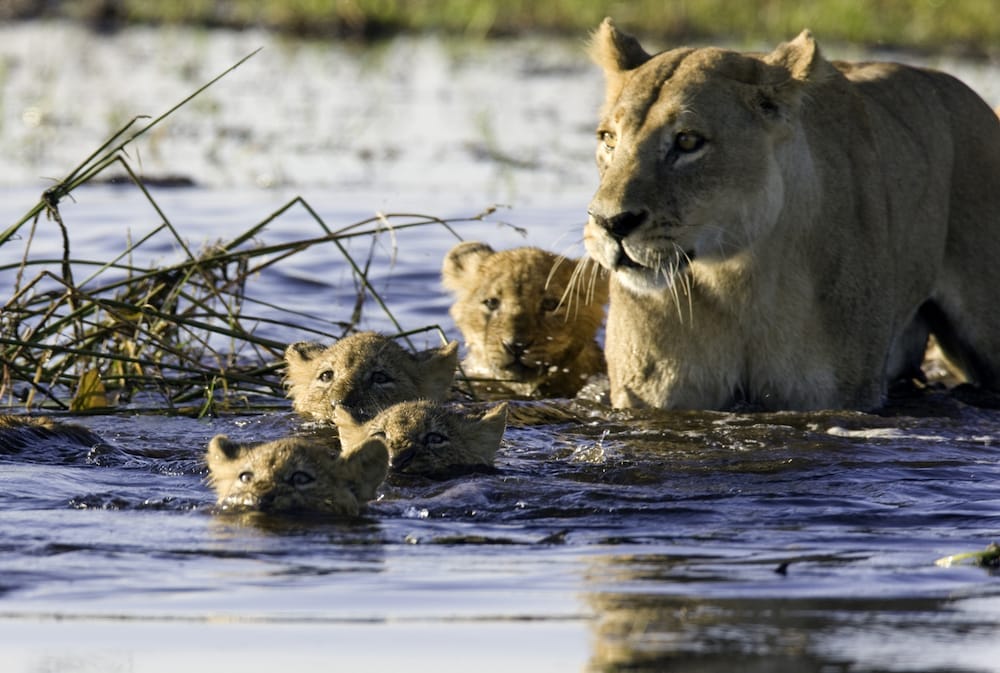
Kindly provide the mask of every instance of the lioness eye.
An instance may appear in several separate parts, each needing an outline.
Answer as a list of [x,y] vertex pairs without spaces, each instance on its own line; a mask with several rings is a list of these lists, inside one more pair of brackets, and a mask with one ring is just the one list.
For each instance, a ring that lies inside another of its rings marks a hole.
[[693,152],[701,148],[705,142],[704,138],[697,134],[693,133],[681,132],[675,138],[675,145],[679,151],[687,153]]
[[541,310],[544,312],[550,312],[555,311],[559,304],[559,300],[555,298],[551,297],[544,297],[541,303]]
[[383,371],[374,371],[371,376],[371,382],[374,384],[379,385],[388,383],[392,381],[391,377]]
[[607,131],[599,131],[598,134],[599,141],[602,143],[605,150],[610,151],[614,149],[616,145],[616,139],[614,133]]
[[308,484],[316,480],[310,473],[302,471],[295,471],[287,480],[290,485],[298,487]]
[[249,483],[253,480],[254,474],[252,471],[244,471],[239,474],[239,481],[243,483]]
[[447,438],[443,435],[439,433],[435,432],[429,432],[424,436],[424,440],[425,444],[441,444],[446,442]]
[[483,304],[488,310],[493,311],[500,307],[500,300],[495,297],[491,297],[483,301]]
[[330,369],[326,369],[319,373],[317,378],[322,382],[330,382],[334,376],[334,372]]

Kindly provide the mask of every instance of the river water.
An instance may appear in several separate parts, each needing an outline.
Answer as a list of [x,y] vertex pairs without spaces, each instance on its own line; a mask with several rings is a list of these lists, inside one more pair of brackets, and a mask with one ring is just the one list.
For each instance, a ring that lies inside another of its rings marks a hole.
[[[549,422],[510,425],[494,473],[387,487],[359,521],[235,518],[213,514],[201,456],[208,439],[219,431],[244,440],[278,438],[299,425],[289,410],[203,419],[134,413],[77,418],[107,441],[91,453],[44,450],[0,457],[0,661],[5,672],[166,671],[227,667],[242,673],[350,665],[355,669],[598,671],[1000,671],[1000,577],[974,565],[936,566],[939,556],[982,549],[1000,537],[1000,412],[968,406],[944,394],[875,414],[630,413],[560,402],[527,411],[558,411]],[[405,38],[368,51],[336,44],[284,42],[266,34],[135,30],[99,37],[66,25],[0,27],[3,120],[0,129],[0,214],[5,227],[31,207],[50,178],[64,175],[130,115],[160,113],[259,45],[263,50],[137,145],[129,160],[149,176],[186,176],[196,188],[151,190],[164,213],[192,243],[236,235],[300,195],[330,224],[345,225],[379,212],[420,212],[442,217],[472,216],[493,203],[509,204],[484,221],[457,225],[459,235],[506,247],[526,242],[579,255],[584,206],[596,183],[591,157],[593,120],[603,85],[574,42],[518,41],[475,46]],[[444,228],[428,227],[381,236],[371,275],[406,330],[438,322],[454,337],[437,269],[455,237]],[[109,256],[160,220],[134,185],[82,187],[61,205],[77,257]],[[352,277],[343,258],[319,250],[251,283],[255,297],[313,312],[317,329],[353,307]],[[317,235],[315,219],[294,207],[260,234],[263,243]],[[1000,102],[996,64],[929,62],[958,73],[992,102]],[[43,219],[31,250],[50,256],[61,248],[57,231]],[[17,262],[24,248],[16,240],[0,248],[0,267]],[[385,315],[366,307],[365,327],[389,330]],[[287,328],[272,335],[286,343],[302,336]],[[176,252],[168,244],[152,252],[168,261]]]

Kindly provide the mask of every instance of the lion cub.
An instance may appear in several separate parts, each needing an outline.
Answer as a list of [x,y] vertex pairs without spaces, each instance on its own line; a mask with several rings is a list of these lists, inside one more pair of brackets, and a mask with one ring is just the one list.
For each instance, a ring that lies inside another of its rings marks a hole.
[[40,445],[67,444],[89,449],[104,443],[103,439],[82,425],[60,422],[46,416],[32,416],[0,414],[0,454],[12,454]]
[[300,342],[289,345],[285,353],[287,368],[286,381],[294,408],[299,414],[321,421],[332,421],[336,407],[347,406],[358,419],[370,419],[380,411],[399,402],[415,399],[443,399],[449,392],[458,360],[458,344],[454,341],[442,347],[411,353],[389,338],[372,332],[362,332],[345,337],[328,347],[313,343]]
[[486,385],[486,392],[519,397],[573,397],[591,376],[605,371],[604,355],[595,338],[604,318],[604,306],[608,298],[608,284],[605,272],[587,260],[578,261],[564,258],[536,248],[525,247],[497,252],[482,242],[463,242],[452,248],[446,256],[442,269],[443,284],[457,298],[450,311],[467,344],[468,353],[463,365],[468,377],[495,380],[497,385]]
[[347,409],[337,408],[335,421],[344,445],[350,446],[367,441],[372,437],[383,438],[390,454],[392,472],[441,478],[461,473],[492,468],[497,450],[506,426],[507,404],[502,403],[482,413],[467,413],[431,401],[412,401],[398,404],[385,410],[369,422],[361,422],[354,418]]
[[387,475],[389,456],[385,442],[377,437],[367,438],[356,446],[340,451],[335,443],[324,442],[318,439],[298,436],[252,445],[234,442],[224,435],[216,435],[209,443],[206,454],[210,483],[217,495],[217,504],[224,509],[246,509],[270,512],[311,511],[340,516],[356,516],[364,504],[375,497],[377,490]]

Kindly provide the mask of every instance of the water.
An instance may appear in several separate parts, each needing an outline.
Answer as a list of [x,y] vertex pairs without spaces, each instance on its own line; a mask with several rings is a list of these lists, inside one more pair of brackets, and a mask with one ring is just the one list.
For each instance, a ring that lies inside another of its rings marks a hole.
[[[937,567],[935,558],[982,548],[1000,536],[1000,412],[970,407],[943,395],[875,414],[628,413],[581,405],[523,405],[518,415],[561,419],[511,425],[500,449],[497,474],[388,485],[359,521],[216,516],[200,457],[209,438],[220,431],[238,439],[268,439],[292,432],[299,422],[289,411],[201,420],[134,414],[80,418],[108,441],[96,452],[38,451],[0,457],[0,658],[5,672],[38,672],[314,669],[339,664],[375,671],[401,665],[442,670],[743,671],[1000,671],[1000,582],[994,572],[971,566]],[[595,184],[590,161],[592,117],[602,85],[573,45],[526,43],[527,58],[510,42],[479,52],[423,40],[400,41],[373,56],[330,45],[279,44],[264,34],[127,33],[91,44],[82,66],[50,45],[28,61],[27,44],[75,46],[93,38],[61,26],[43,43],[33,28],[5,28],[0,215],[10,223],[31,206],[45,184],[35,176],[62,174],[92,150],[111,111],[88,117],[80,111],[109,99],[130,110],[130,90],[148,113],[166,108],[205,78],[265,41],[265,50],[213,95],[214,104],[186,113],[152,147],[139,148],[147,172],[189,175],[201,188],[153,191],[164,211],[191,242],[239,233],[300,194],[330,223],[346,225],[378,210],[468,216],[495,200],[512,204],[485,223],[463,224],[459,233],[504,247],[525,241],[578,254],[583,205]],[[407,329],[438,321],[454,334],[437,276],[440,259],[454,240],[444,229],[424,229],[381,240],[373,276]],[[77,256],[106,254],[160,221],[133,187],[84,187],[62,205]],[[350,274],[342,259],[319,252],[252,284],[259,297],[335,314],[353,304]],[[42,77],[57,123],[22,129],[28,82]],[[316,234],[315,224],[301,209],[292,209],[261,235],[265,243]],[[993,101],[1000,100],[994,73],[981,64],[961,64],[963,77]],[[481,112],[490,110],[499,145],[511,156],[490,155]],[[41,227],[34,251],[57,253],[60,241],[50,224]],[[386,318],[369,306],[365,325],[388,330]],[[20,246],[0,248],[0,266],[17,260]],[[545,135],[556,137],[557,151],[543,151]],[[528,229],[523,239],[500,220]],[[301,335],[275,330],[284,342]]]

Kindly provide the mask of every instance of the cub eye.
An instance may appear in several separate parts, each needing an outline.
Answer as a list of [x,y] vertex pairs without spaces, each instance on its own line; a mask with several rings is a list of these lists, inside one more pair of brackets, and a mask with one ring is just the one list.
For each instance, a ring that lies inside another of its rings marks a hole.
[[690,153],[698,150],[704,145],[705,139],[696,133],[682,132],[675,135],[675,146],[681,153]]
[[383,371],[377,370],[372,373],[370,379],[371,383],[378,385],[389,383],[393,380],[388,374]]
[[424,442],[429,445],[434,444],[441,444],[447,442],[447,437],[442,434],[435,432],[428,432],[424,437]]
[[251,471],[244,471],[239,474],[238,478],[241,483],[250,483],[254,477],[254,473]]
[[613,132],[607,131],[598,131],[598,138],[602,145],[604,150],[610,152],[616,147],[616,138]]
[[310,474],[300,470],[291,474],[287,480],[287,484],[297,487],[306,485],[315,481],[315,478]]
[[544,312],[551,312],[556,310],[559,305],[559,300],[555,298],[551,297],[544,297],[541,303],[541,310]]
[[334,378],[334,373],[332,369],[325,369],[319,373],[317,377],[319,381],[324,382],[329,382]]
[[498,309],[500,305],[500,300],[496,297],[490,297],[482,302],[485,307],[490,311],[494,311]]

